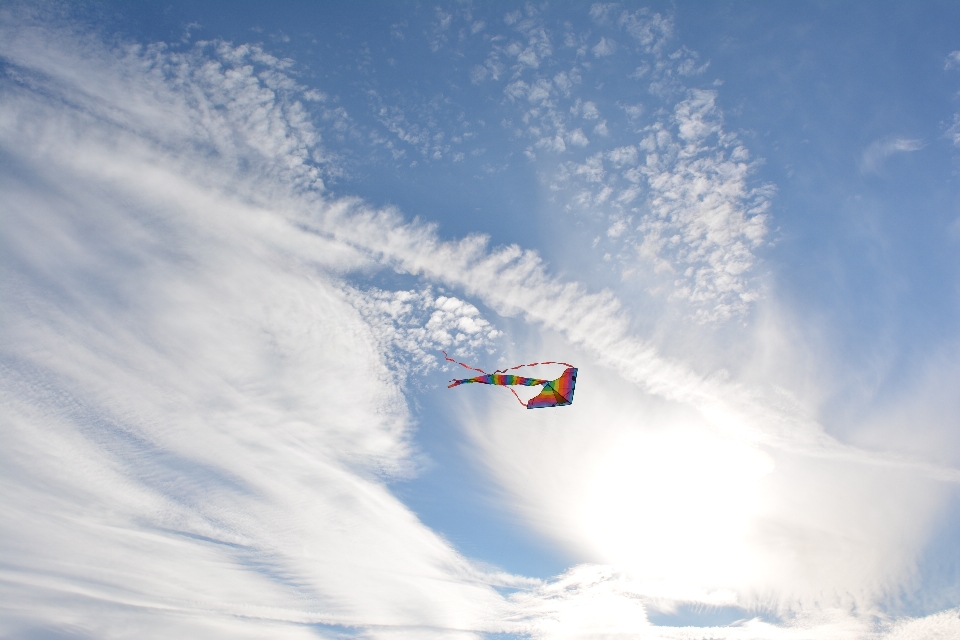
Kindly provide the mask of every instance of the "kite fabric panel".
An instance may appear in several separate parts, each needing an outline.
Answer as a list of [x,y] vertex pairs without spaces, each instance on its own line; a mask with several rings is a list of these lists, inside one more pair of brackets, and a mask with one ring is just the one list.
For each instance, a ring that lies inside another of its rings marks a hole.
[[[467,365],[450,358],[444,350],[445,359],[468,369],[482,373],[484,375],[471,378],[453,380],[447,387],[451,388],[468,383],[475,383],[502,386],[507,387],[514,395],[520,403],[528,409],[564,406],[572,404],[578,369],[567,363],[550,361],[516,366],[489,374],[482,370]],[[558,364],[568,367],[558,379],[550,380],[523,377],[506,373],[521,368],[547,364]],[[544,387],[539,394],[525,403],[511,387],[516,386],[540,386]]]

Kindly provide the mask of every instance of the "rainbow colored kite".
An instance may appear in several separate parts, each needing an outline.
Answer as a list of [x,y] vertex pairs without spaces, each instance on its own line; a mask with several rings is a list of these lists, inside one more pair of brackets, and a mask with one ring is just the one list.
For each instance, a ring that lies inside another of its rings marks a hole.
[[[533,363],[496,371],[491,375],[481,370],[451,359],[444,350],[445,359],[468,369],[485,374],[474,378],[452,380],[448,388],[467,383],[475,383],[505,386],[511,391],[520,403],[528,409],[564,406],[572,404],[578,369],[569,364],[561,362],[549,362]],[[568,367],[561,376],[554,380],[528,378],[506,373],[520,368],[540,365],[541,364],[559,364]],[[543,388],[539,394],[525,403],[510,386],[539,386],[543,384]]]

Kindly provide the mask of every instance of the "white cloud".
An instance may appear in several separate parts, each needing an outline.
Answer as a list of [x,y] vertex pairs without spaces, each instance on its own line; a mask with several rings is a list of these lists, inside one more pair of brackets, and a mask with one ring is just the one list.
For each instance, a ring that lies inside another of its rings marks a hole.
[[607,22],[610,20],[612,12],[616,10],[618,5],[615,3],[593,3],[589,11],[589,16],[596,22],[602,24]]
[[599,118],[599,112],[595,104],[591,101],[588,101],[583,104],[583,111],[582,111],[584,119],[591,120]]
[[553,83],[556,87],[567,95],[569,95],[569,90],[573,87],[573,83],[567,73],[561,71],[554,76]]
[[[509,494],[508,504],[519,505],[533,526],[591,560],[615,566],[616,593],[603,593],[603,599],[631,600],[650,610],[669,611],[679,603],[744,607],[743,618],[752,618],[750,611],[776,615],[784,622],[755,628],[690,629],[690,637],[873,637],[873,615],[851,616],[853,608],[866,613],[912,576],[912,564],[944,488],[918,470],[852,462],[858,456],[811,454],[784,443],[773,448],[706,426],[720,416],[689,411],[691,405],[635,396],[584,352],[564,352],[562,340],[551,345],[592,375],[578,380],[577,403],[562,415],[517,419],[506,406],[489,407],[470,418],[470,430],[492,473]],[[577,608],[602,595],[589,586],[596,580],[582,576],[563,590],[565,600],[580,599]],[[767,426],[786,417],[748,413],[728,416],[735,423],[755,419]],[[529,607],[565,608],[555,597]],[[674,637],[659,627],[648,632],[653,637]],[[797,436],[802,428],[794,414],[791,428]],[[518,598],[540,600],[529,592]],[[600,568],[584,567],[587,575]]]
[[671,17],[655,13],[651,14],[649,8],[642,8],[633,12],[624,11],[619,18],[618,25],[630,34],[648,53],[661,53],[665,45],[673,35],[673,22]]
[[[960,112],[954,114],[953,124],[947,129],[946,133],[947,137],[951,140],[954,145],[960,147]],[[960,69],[960,51],[952,51],[947,57],[943,68],[948,71],[956,69]]]
[[478,84],[484,80],[489,75],[489,71],[483,66],[479,65],[474,65],[471,71],[470,77],[472,84]]
[[435,15],[436,20],[431,24],[432,32],[430,36],[430,47],[433,52],[437,52],[448,40],[447,32],[449,29],[453,19],[453,15],[439,8],[435,8]]
[[954,123],[947,129],[946,134],[955,146],[960,146],[960,113],[956,113],[954,116]]
[[538,140],[536,144],[537,148],[542,148],[550,150],[556,153],[563,153],[567,148],[562,136],[558,135],[553,137],[544,137]]
[[[555,581],[537,588],[516,594],[511,599],[520,611],[519,617],[523,630],[537,638],[643,638],[679,640],[701,640],[705,638],[717,638],[743,640],[783,640],[821,637],[839,639],[849,639],[870,637],[881,638],[868,623],[853,620],[842,611],[825,611],[816,617],[785,626],[765,622],[745,611],[742,619],[731,625],[720,627],[678,627],[656,626],[647,619],[647,612],[663,606],[665,594],[640,583],[606,565],[582,565],[572,569]],[[702,593],[697,604],[706,611],[731,604],[731,593],[716,592],[711,594]],[[919,628],[932,628],[945,622],[944,628],[950,629],[954,627],[942,613],[939,618],[931,617],[911,622]]]
[[[564,160],[552,171],[543,168],[544,177],[553,192],[569,194],[564,208],[569,215],[604,216],[606,228],[618,228],[618,233],[605,235],[616,243],[616,254],[626,279],[640,270],[649,292],[687,306],[689,316],[707,324],[744,316],[761,295],[755,272],[757,250],[766,240],[772,185],[750,185],[755,163],[749,161],[749,151],[731,134],[723,129],[723,115],[716,103],[716,92],[685,88],[681,78],[703,72],[697,53],[682,46],[667,55],[666,47],[673,37],[672,19],[646,10],[621,13],[617,26],[635,39],[650,58],[644,63],[651,93],[664,98],[672,113],[664,119],[661,108],[645,119],[649,107],[643,103],[621,105],[627,127],[643,139],[644,157],[628,166],[614,156],[608,157],[619,171],[606,172],[599,157]],[[534,103],[536,108],[523,107],[522,119],[534,147],[573,158],[590,142],[574,119],[600,120],[597,103],[574,94],[573,89],[590,70],[574,62],[569,70],[551,73],[559,90],[537,70],[516,65],[514,78],[503,88],[508,101]],[[514,24],[521,34],[545,34],[544,27],[533,17]],[[614,54],[614,41],[603,34],[593,51],[597,56]],[[590,15],[601,24],[613,6],[594,5]],[[604,119],[592,129],[601,142],[610,135],[610,124]],[[503,51],[515,57],[523,48],[523,42],[515,41]],[[638,221],[629,233],[619,232],[621,221],[629,218]],[[494,44],[488,59],[499,55],[500,45]],[[585,179],[589,185],[567,180],[572,177]],[[560,106],[563,99],[571,100],[568,109]]]
[[638,158],[637,149],[635,146],[630,145],[630,146],[619,147],[609,152],[607,156],[614,166],[618,168],[627,165],[632,165],[636,163]]
[[869,454],[842,445],[824,434],[822,427],[799,412],[778,392],[766,397],[762,391],[724,382],[722,377],[705,378],[693,373],[682,364],[659,356],[653,347],[627,333],[628,319],[620,310],[620,302],[609,292],[587,293],[580,284],[558,281],[547,273],[538,254],[513,246],[490,250],[484,237],[470,236],[458,241],[440,242],[429,228],[405,223],[394,211],[369,211],[353,202],[331,202],[321,211],[302,211],[303,223],[353,246],[365,247],[381,260],[406,272],[462,288],[469,295],[475,295],[503,316],[521,313],[529,321],[561,333],[570,344],[590,351],[630,382],[655,395],[695,407],[724,435],[800,454],[908,470],[939,480],[952,482],[960,480],[960,472],[900,458]]
[[572,145],[582,147],[588,145],[589,141],[582,130],[582,129],[578,128],[573,131],[567,134],[566,138]]
[[676,65],[677,73],[682,76],[690,76],[702,74],[708,67],[710,63],[705,63],[697,67],[699,56],[697,52],[690,50],[685,46],[668,56],[671,60],[676,61]]
[[626,231],[628,227],[628,221],[623,219],[616,219],[611,226],[607,229],[607,235],[610,237],[618,237]]
[[[443,242],[432,228],[352,200],[324,196],[324,168],[311,163],[318,135],[296,106],[296,87],[274,74],[259,80],[250,61],[275,69],[286,63],[250,50],[219,45],[185,55],[154,49],[113,51],[5,18],[0,51],[13,75],[0,90],[0,144],[18,169],[3,168],[4,406],[2,467],[5,555],[5,631],[24,634],[41,625],[105,637],[119,627],[139,634],[304,636],[304,624],[359,626],[370,637],[472,637],[478,632],[530,633],[535,637],[646,635],[654,637],[863,637],[876,629],[831,600],[873,613],[877,595],[902,583],[936,505],[941,480],[957,482],[957,471],[890,455],[868,453],[833,440],[787,396],[696,373],[634,336],[616,297],[553,277],[536,253],[512,246],[490,250],[482,237]],[[466,419],[485,462],[537,527],[585,554],[624,563],[627,573],[586,565],[548,584],[481,572],[420,522],[387,490],[382,479],[410,471],[409,417],[377,332],[392,326],[394,344],[422,334],[435,341],[481,335],[491,327],[465,299],[423,293],[344,290],[343,273],[386,267],[462,290],[502,314],[520,314],[584,368],[575,405],[517,428],[518,412]],[[664,219],[705,247],[764,236],[744,212],[746,152],[723,130],[709,94],[690,93],[668,125],[648,131],[642,175],[657,198],[704,202],[705,217],[664,201]],[[759,604],[780,599],[795,616],[782,626],[753,621],[724,628],[645,627],[647,609],[679,602]],[[890,634],[954,633],[954,614],[900,622]],[[633,152],[622,148],[580,163],[611,198],[603,162],[628,163]],[[675,482],[654,489],[647,469],[625,464],[624,453],[635,452],[655,468],[671,460]],[[640,585],[627,575],[646,565],[666,574],[663,555],[676,558],[682,585],[665,578]],[[703,520],[680,513],[677,541],[667,539],[672,515],[689,500],[705,509]],[[503,584],[522,590],[506,599],[492,588]],[[718,483],[706,472],[732,468]],[[645,545],[624,544],[632,531]],[[745,562],[730,567],[728,549]],[[687,434],[691,449],[673,442]]]
[[960,69],[960,51],[954,51],[949,54],[945,60],[944,66],[944,70]]
[[645,110],[643,104],[635,104],[633,105],[625,105],[622,107],[629,121],[636,121],[644,114]]
[[616,50],[616,42],[605,37],[601,37],[600,41],[591,49],[595,57],[606,57],[614,54]]
[[544,79],[540,79],[531,85],[526,99],[531,102],[544,102],[550,97],[551,91],[551,84],[549,80]]
[[535,52],[532,49],[528,48],[516,54],[518,61],[528,67],[533,68],[539,67],[540,62]]
[[393,360],[394,369],[402,376],[409,371],[425,372],[435,368],[438,362],[437,353],[444,349],[463,357],[474,355],[479,348],[493,352],[493,341],[503,334],[482,317],[474,305],[452,296],[434,296],[432,288],[427,287],[419,291],[385,291],[374,288],[362,290],[348,287],[344,290],[352,304],[364,317],[374,331],[383,353]]
[[524,98],[529,94],[529,86],[524,80],[517,80],[510,83],[505,89],[505,94],[511,98],[515,99]]
[[948,640],[956,637],[960,630],[960,610],[952,609],[921,618],[899,620],[891,623],[882,635],[884,640]]
[[[313,133],[281,94],[268,99],[247,67],[249,54],[217,45],[217,54],[171,54],[158,49],[125,53],[75,43],[69,34],[15,25],[4,27],[2,56],[21,75],[3,89],[0,143],[20,169],[4,172],[4,424],[3,483],[5,559],[4,603],[17,612],[3,623],[10,633],[27,632],[32,625],[109,637],[121,628],[147,638],[170,634],[302,636],[307,623],[383,628],[387,636],[415,628],[419,638],[485,628],[502,600],[486,578],[420,522],[384,486],[382,478],[408,473],[410,423],[403,397],[386,365],[376,331],[349,303],[337,273],[369,263],[364,251],[296,227],[278,213],[293,200],[305,204],[322,191],[317,170],[304,161]],[[432,299],[428,341],[494,332],[471,305],[450,297]],[[149,70],[171,62],[180,74],[170,82]]]
[[[655,128],[645,137],[646,162],[637,168],[649,183],[651,213],[642,220],[638,229],[641,233],[640,255],[659,264],[668,263],[671,269],[684,275],[677,281],[676,296],[688,299],[697,307],[697,316],[706,321],[742,314],[760,292],[747,279],[755,260],[753,252],[766,238],[770,187],[748,188],[747,178],[752,168],[746,160],[746,150],[722,128],[722,116],[715,106],[715,92],[693,90],[675,109],[676,140],[663,128]],[[717,143],[708,143],[709,136],[717,136]]]
[[[581,184],[569,183],[568,177],[581,177],[591,184],[591,197],[580,200],[588,210],[604,200],[610,203],[612,221],[634,216],[639,220],[632,232],[610,235],[635,248],[635,258],[625,260],[626,268],[634,268],[637,261],[672,281],[672,297],[686,301],[698,321],[709,322],[743,316],[760,294],[758,287],[752,280],[752,270],[756,262],[755,251],[765,240],[771,186],[750,187],[749,177],[754,168],[748,152],[736,138],[723,129],[723,116],[716,104],[715,92],[691,89],[686,98],[675,105],[672,120],[645,127],[640,145],[622,146],[575,163],[568,163],[555,180],[556,188],[582,189]],[[640,117],[642,108],[626,106],[627,117]],[[646,196],[642,207],[634,203],[642,193]]]
[[866,148],[861,156],[860,167],[863,173],[874,173],[878,172],[884,160],[893,155],[899,153],[918,151],[924,147],[922,140],[900,137],[891,137],[875,141]]

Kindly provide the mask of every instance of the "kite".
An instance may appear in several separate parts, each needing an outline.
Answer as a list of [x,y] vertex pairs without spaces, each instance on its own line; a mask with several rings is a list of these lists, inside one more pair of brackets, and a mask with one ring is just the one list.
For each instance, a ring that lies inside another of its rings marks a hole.
[[[449,358],[444,350],[445,359],[468,369],[479,372],[485,375],[466,379],[455,379],[447,387],[451,388],[466,383],[475,383],[505,386],[511,391],[520,403],[528,409],[564,406],[572,404],[578,369],[569,364],[561,362],[545,362],[522,365],[502,370],[498,370],[491,374]],[[554,380],[528,378],[506,373],[525,367],[537,366],[541,364],[559,364],[567,367],[560,377]],[[540,386],[544,386],[539,394],[525,403],[510,386]]]

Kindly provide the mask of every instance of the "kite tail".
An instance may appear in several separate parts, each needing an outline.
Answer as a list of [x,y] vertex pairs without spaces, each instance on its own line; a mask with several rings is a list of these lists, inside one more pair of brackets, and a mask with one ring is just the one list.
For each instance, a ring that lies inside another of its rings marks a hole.
[[550,380],[530,378],[523,377],[510,374],[486,374],[485,375],[467,379],[453,380],[448,388],[466,383],[476,383],[500,386],[540,386],[551,382]]
[[503,373],[525,367],[529,367],[541,365],[558,364],[570,368],[574,366],[567,363],[550,361],[546,361],[544,362],[538,362],[527,364],[520,365],[506,369],[500,370],[495,371],[495,373]]
[[[459,365],[467,369],[480,372],[487,376],[486,372],[482,370],[465,364],[450,358],[446,352],[442,351],[443,354],[446,360]],[[520,404],[527,408],[527,405],[511,387],[507,386],[506,388],[513,394]],[[469,381],[470,380],[454,380],[447,388],[451,388]]]

